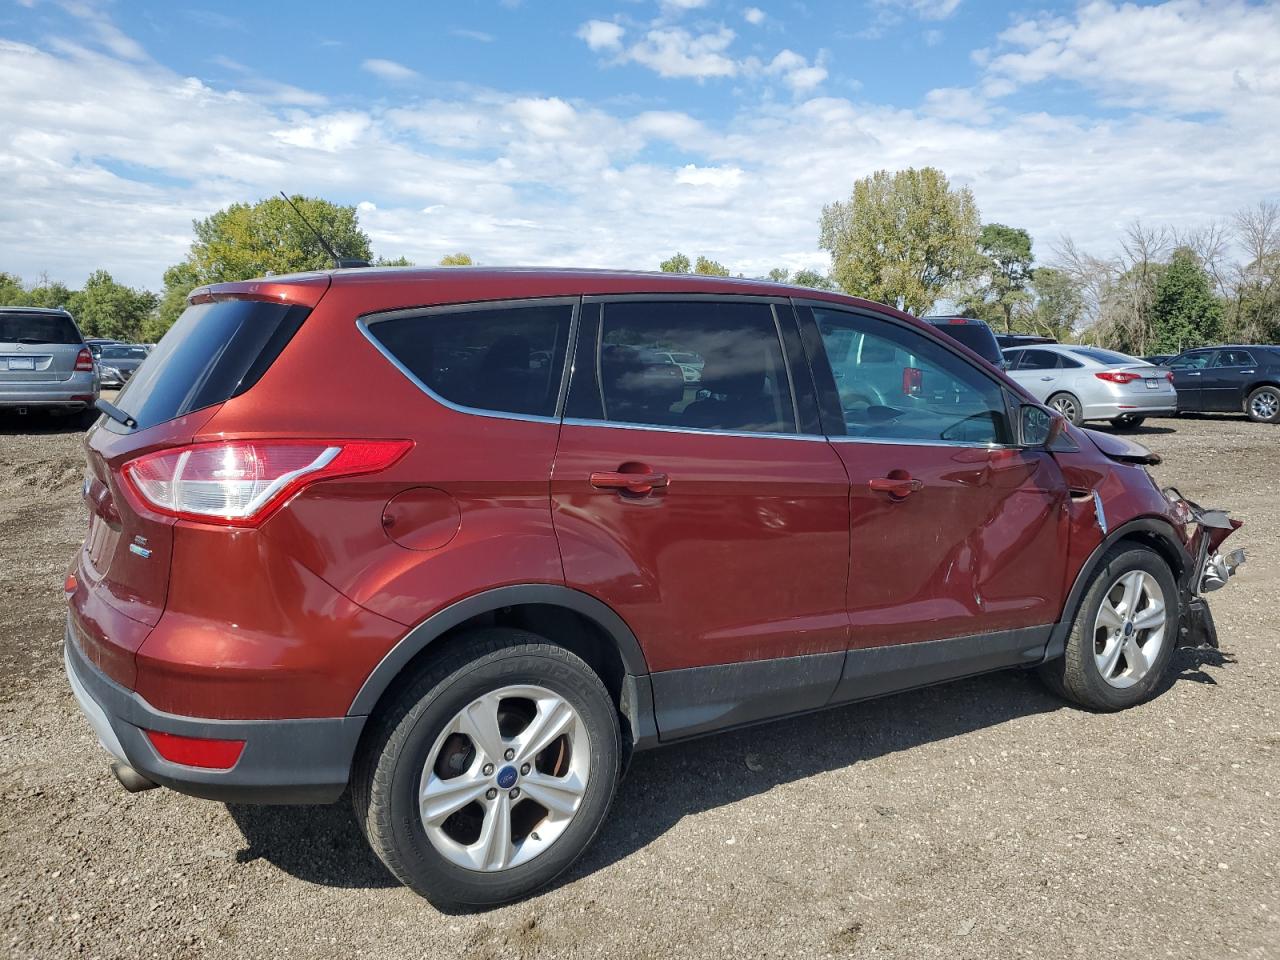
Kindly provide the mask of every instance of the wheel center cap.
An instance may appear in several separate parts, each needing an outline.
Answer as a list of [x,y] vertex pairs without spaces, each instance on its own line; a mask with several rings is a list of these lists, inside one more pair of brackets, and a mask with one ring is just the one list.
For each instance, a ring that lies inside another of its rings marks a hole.
[[1133,622],[1129,621],[1124,624],[1124,633],[1125,637],[1129,637],[1133,635],[1134,629]]
[[514,786],[518,778],[517,769],[513,766],[504,766],[498,773],[496,779],[497,785],[503,789],[509,789]]

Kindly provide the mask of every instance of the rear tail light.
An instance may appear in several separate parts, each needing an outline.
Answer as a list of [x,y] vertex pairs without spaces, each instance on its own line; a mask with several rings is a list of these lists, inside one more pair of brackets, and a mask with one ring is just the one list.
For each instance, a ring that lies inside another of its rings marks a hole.
[[1119,384],[1127,384],[1136,380],[1141,379],[1141,375],[1135,373],[1120,371],[1106,371],[1096,373],[1095,377],[1102,380]]
[[921,368],[907,367],[903,369],[902,380],[902,391],[904,395],[912,396],[916,396],[920,395],[923,389],[923,371]]
[[123,474],[134,491],[150,508],[162,514],[200,522],[233,526],[257,526],[299,489],[318,481],[380,471],[396,463],[413,445],[411,441],[252,440],[203,443],[153,452],[125,464]]
[[209,769],[230,769],[237,763],[246,741],[213,739],[190,737],[150,730],[145,730],[146,736],[162,758],[172,763]]
[[1165,373],[1165,377],[1168,382],[1172,384],[1174,381],[1174,376],[1172,371]]
[[82,348],[77,355],[74,367],[74,371],[79,372],[84,372],[93,371],[94,363],[91,352],[86,348]]

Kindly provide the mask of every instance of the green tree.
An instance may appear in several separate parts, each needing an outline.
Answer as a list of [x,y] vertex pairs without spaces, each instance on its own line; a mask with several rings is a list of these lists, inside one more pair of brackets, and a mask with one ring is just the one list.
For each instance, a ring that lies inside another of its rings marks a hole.
[[415,266],[415,263],[403,256],[390,258],[379,256],[373,263],[374,266],[385,267],[408,267]]
[[1013,332],[1015,314],[1019,306],[1032,299],[1028,290],[1032,277],[1032,239],[1026,230],[995,223],[983,225],[979,235],[977,247],[982,263],[981,279],[977,288],[962,300],[965,308],[988,322],[995,321],[1008,333]]
[[1084,300],[1072,277],[1064,271],[1047,266],[1032,270],[1031,285],[1033,296],[1031,309],[1020,314],[1025,323],[1020,325],[1034,332],[1063,341],[1071,339],[1073,332],[1084,316],[1085,308]]
[[790,269],[783,267],[776,267],[769,270],[764,279],[777,283],[790,283]]
[[677,251],[672,257],[660,263],[659,268],[662,272],[670,273],[687,274],[691,272],[691,263],[688,257]]
[[729,269],[718,262],[707,258],[703,256],[698,256],[693,271],[695,274],[708,276],[727,277],[731,275]]
[[1185,246],[1176,248],[1156,283],[1152,312],[1153,352],[1176,353],[1184,349],[1217,341],[1222,335],[1222,304],[1213,293],[1209,277],[1194,251]]
[[834,285],[827,276],[814,270],[806,269],[795,272],[790,281],[793,285],[824,290],[835,290]]
[[21,278],[16,275],[5,272],[0,272],[0,305],[7,306],[24,306],[29,305],[27,301],[28,294],[22,283]]
[[187,297],[194,288],[201,285],[197,268],[194,264],[185,261],[167,269],[164,274],[164,288],[153,322],[147,326],[144,334],[145,342],[156,342],[180,316],[187,306]]
[[106,270],[97,270],[89,276],[83,288],[70,296],[68,307],[85,335],[131,341],[140,338],[145,323],[155,310],[159,302],[157,295],[149,291],[135,289],[116,282]]
[[825,205],[820,220],[820,246],[832,254],[832,279],[848,293],[887,303],[920,315],[927,312],[939,298],[974,275],[980,266],[977,245],[980,231],[978,210],[969,188],[952,188],[942,171],[930,167],[892,172],[882,170],[856,182],[849,200]]
[[461,252],[444,255],[439,262],[439,266],[470,266],[474,265],[471,255]]

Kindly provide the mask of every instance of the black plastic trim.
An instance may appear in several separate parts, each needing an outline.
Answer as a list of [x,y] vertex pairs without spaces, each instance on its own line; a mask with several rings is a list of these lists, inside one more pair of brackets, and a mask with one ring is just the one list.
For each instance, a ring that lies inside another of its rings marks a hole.
[[[470,596],[432,615],[408,632],[383,658],[362,686],[348,711],[348,716],[367,715],[372,712],[383,693],[413,658],[432,642],[452,628],[476,616],[516,605],[539,604],[562,607],[583,615],[600,627],[615,642],[627,673],[635,677],[644,676],[649,672],[639,643],[625,622],[606,604],[580,591],[556,584],[527,584],[501,587]],[[638,697],[636,705],[642,716],[646,709],[651,712],[653,706]],[[636,724],[643,729],[643,721]]]
[[[125,754],[124,760],[145,779],[192,796],[226,802],[288,804],[336,802],[346,788],[354,753],[366,720],[363,716],[309,719],[225,720],[183,717],[155,709],[138,694],[121,687],[90,663],[74,642],[69,622],[65,638],[67,668],[104,713]],[[160,756],[142,731],[146,729],[194,737],[245,740],[244,749],[236,765],[228,770],[208,770],[171,763]]]

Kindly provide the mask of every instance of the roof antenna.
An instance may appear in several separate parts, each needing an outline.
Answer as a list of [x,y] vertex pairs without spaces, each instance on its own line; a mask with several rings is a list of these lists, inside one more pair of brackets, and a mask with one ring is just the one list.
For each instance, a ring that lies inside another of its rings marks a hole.
[[348,258],[340,257],[322,234],[305,216],[299,208],[284,192],[280,190],[280,195],[293,210],[300,219],[314,235],[333,261],[335,268],[357,268],[370,266],[369,262],[359,258]]

